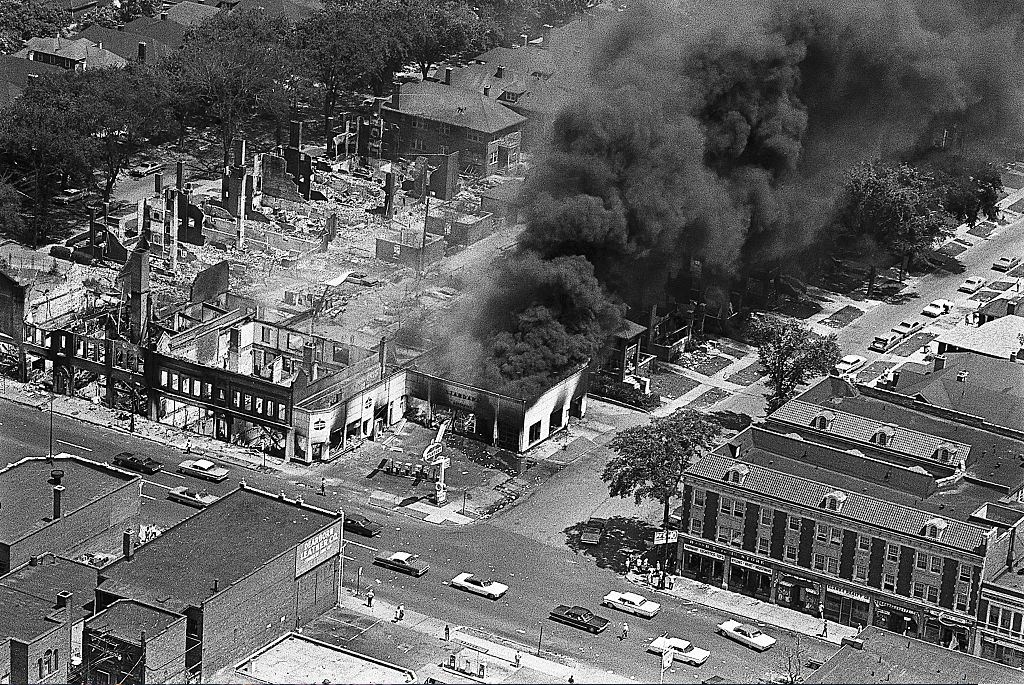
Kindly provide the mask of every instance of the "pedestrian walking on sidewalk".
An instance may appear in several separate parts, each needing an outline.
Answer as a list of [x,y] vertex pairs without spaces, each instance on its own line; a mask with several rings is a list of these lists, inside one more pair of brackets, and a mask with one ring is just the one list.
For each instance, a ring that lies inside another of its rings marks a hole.
[[366,598],[366,603],[367,607],[372,608],[374,599],[374,593],[372,588],[367,591]]
[[191,449],[191,442],[187,440],[186,444],[186,448],[185,450],[186,454],[190,454],[192,450]]
[[515,655],[514,662],[515,667],[518,668],[521,666],[521,660],[522,656],[520,652],[518,650]]
[[324,475],[321,480],[320,494],[323,496],[326,496],[327,479]]
[[828,621],[826,618],[823,622],[823,628],[822,632],[821,637],[826,638],[828,638]]
[[628,623],[624,622],[622,625],[622,629],[621,633],[620,640],[626,640],[628,637],[628,632],[629,630]]
[[444,633],[444,640],[449,642],[450,638],[450,626],[446,624],[445,626]]
[[399,605],[396,615],[397,617],[397,621],[402,621],[404,618],[405,611],[404,610],[404,605]]

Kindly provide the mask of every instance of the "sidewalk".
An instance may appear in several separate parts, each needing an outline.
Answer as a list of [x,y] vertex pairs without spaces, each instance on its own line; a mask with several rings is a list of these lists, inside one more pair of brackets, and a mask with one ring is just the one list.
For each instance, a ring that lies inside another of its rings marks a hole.
[[[548,682],[567,682],[571,675],[576,683],[612,683],[635,682],[635,680],[612,672],[597,669],[545,651],[539,657],[534,649],[525,645],[501,644],[478,634],[473,634],[465,627],[452,625],[409,609],[405,609],[405,618],[399,624],[394,621],[396,606],[375,596],[373,608],[367,607],[364,596],[354,596],[348,588],[342,595],[339,605],[347,609],[388,622],[393,626],[427,635],[435,639],[444,640],[445,626],[449,627],[449,653],[455,653],[467,648],[505,664],[504,669],[491,669],[492,677],[483,682],[495,682],[516,683],[525,681],[517,676],[520,669],[515,667],[516,654],[520,654],[520,666],[528,677],[527,671],[542,674]],[[553,658],[565,659],[568,663],[561,663]],[[422,675],[424,669],[417,667],[416,671]],[[528,678],[527,682],[536,682]]]
[[53,394],[32,383],[22,383],[9,379],[3,379],[0,383],[0,398],[47,412],[52,398],[54,413],[84,422],[130,435],[184,451],[189,448],[191,453],[200,456],[211,455],[223,460],[254,470],[283,470],[283,461],[211,438],[154,422],[142,416],[135,415],[135,431],[130,431],[131,421],[126,412],[112,410],[101,403],[84,398]]
[[844,637],[855,637],[859,631],[855,628],[828,621],[828,638],[821,638],[823,623],[822,619],[793,610],[680,576],[673,576],[673,588],[669,590],[654,590],[647,581],[647,575],[632,573],[626,574],[629,581],[660,593],[732,614],[748,618],[753,622],[767,624],[840,645]]

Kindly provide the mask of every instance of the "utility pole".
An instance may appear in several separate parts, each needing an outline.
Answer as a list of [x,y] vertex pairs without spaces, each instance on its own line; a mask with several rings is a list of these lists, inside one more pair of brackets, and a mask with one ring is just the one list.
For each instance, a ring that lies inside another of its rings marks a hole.
[[51,396],[49,404],[49,424],[48,457],[52,459],[54,455],[53,450],[53,403],[55,399],[55,396]]

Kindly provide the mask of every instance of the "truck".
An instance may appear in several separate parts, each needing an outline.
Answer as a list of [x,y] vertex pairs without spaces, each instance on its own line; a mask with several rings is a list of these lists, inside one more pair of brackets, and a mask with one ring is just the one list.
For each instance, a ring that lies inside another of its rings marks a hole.
[[580,540],[581,544],[590,545],[594,545],[599,544],[603,537],[607,523],[606,519],[598,518],[590,518],[584,526],[582,531]]

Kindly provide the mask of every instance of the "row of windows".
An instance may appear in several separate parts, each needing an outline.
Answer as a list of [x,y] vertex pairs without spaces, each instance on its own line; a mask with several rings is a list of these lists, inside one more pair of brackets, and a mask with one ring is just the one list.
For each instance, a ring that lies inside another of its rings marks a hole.
[[38,673],[38,677],[41,679],[50,674],[60,669],[59,659],[59,650],[48,650],[45,651],[44,657],[37,659]]
[[1022,613],[1011,609],[992,604],[990,604],[987,624],[990,630],[1016,637],[1022,637]]
[[[281,421],[285,421],[286,404],[235,390],[232,394],[231,406],[252,413]],[[202,381],[178,373],[161,370],[160,375],[160,385],[180,393],[209,401],[213,398],[214,388],[210,382]],[[216,388],[216,401],[222,404],[226,403],[226,394],[224,388]]]
[[[816,522],[815,529],[815,537],[817,541],[832,545],[841,545],[845,530],[840,527]],[[745,515],[746,502],[722,496],[719,502],[719,511],[724,515],[741,518]],[[917,551],[917,568],[938,574],[942,571],[942,556],[932,555]],[[900,556],[900,546],[895,543],[886,543],[885,552],[885,561],[898,563]],[[873,538],[868,535],[853,533],[856,537],[856,548],[863,552],[870,552]],[[760,526],[771,528],[774,522],[774,510],[762,506],[760,513]],[[802,527],[803,517],[786,512],[781,512],[787,515],[787,526],[790,531],[799,532]],[[970,583],[973,577],[973,566],[961,564],[959,571],[959,581]],[[693,491],[693,505],[704,506],[706,499],[706,491],[696,487]],[[700,536],[704,520],[697,518],[701,526],[696,530],[691,529],[692,534]],[[796,558],[795,546],[792,559]]]

